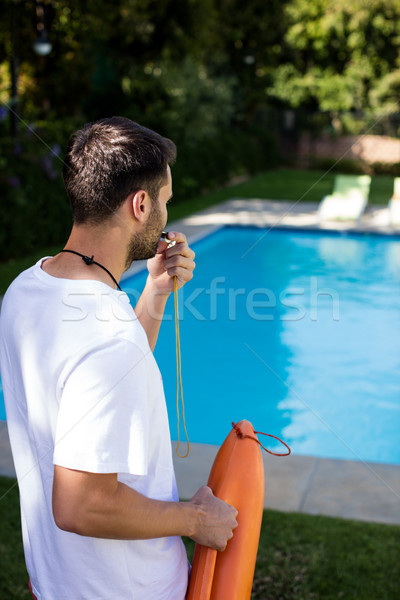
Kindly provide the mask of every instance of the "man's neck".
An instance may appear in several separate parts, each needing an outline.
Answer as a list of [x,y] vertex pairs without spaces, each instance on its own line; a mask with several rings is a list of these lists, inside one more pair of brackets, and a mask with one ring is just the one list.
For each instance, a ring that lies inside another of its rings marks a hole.
[[70,253],[61,253],[43,263],[42,268],[49,274],[56,277],[71,279],[86,279],[100,281],[114,288],[116,287],[113,278],[118,282],[125,269],[126,253],[124,241],[117,227],[85,226],[78,226],[74,225],[64,249],[72,250],[93,259],[112,274],[112,277],[101,267],[94,264],[88,264],[80,256]]

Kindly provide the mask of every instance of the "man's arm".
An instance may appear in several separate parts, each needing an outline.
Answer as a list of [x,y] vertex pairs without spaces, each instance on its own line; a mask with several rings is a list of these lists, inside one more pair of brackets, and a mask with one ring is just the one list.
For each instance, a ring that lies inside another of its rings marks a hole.
[[168,249],[168,242],[160,241],[156,256],[148,261],[149,275],[144,290],[135,307],[135,312],[147,335],[151,349],[154,350],[168,297],[173,290],[173,280],[176,275],[179,288],[192,279],[195,266],[194,259],[194,253],[189,247],[185,237],[182,233],[171,232],[168,237],[177,243]]
[[64,530],[86,536],[114,539],[146,539],[170,536],[188,536],[198,543],[222,551],[233,534],[233,529],[237,526],[235,509],[214,496],[209,487],[203,486],[189,502],[168,502],[149,499],[117,480],[117,474],[97,474],[69,469],[55,465],[53,488],[53,513],[56,525]]

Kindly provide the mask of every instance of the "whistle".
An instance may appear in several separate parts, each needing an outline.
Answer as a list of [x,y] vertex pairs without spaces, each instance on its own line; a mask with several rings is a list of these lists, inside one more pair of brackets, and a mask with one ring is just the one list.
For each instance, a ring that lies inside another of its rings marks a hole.
[[160,241],[164,241],[164,242],[168,243],[168,248],[169,248],[175,245],[176,241],[174,240],[169,240],[168,237],[168,232],[164,232],[166,231],[162,232],[160,237]]

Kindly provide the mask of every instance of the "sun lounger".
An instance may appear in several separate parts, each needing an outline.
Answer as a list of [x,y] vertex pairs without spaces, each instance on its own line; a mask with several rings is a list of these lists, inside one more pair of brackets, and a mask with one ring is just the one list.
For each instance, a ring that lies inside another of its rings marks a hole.
[[389,221],[391,225],[400,225],[400,177],[394,179],[394,189],[392,198],[390,199],[388,207],[389,211]]
[[367,175],[360,176],[346,175],[339,175],[335,177],[333,193],[323,198],[319,206],[318,213],[320,220],[357,220],[361,217],[367,206],[371,177]]

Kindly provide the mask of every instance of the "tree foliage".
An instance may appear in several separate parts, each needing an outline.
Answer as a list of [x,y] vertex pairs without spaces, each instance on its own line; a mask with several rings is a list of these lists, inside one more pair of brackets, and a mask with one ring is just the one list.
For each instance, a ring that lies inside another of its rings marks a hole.
[[[20,110],[26,120],[75,118],[83,120],[118,113],[130,114],[175,133],[177,129],[184,129],[188,138],[199,139],[198,121],[204,121],[203,136],[208,136],[212,119],[242,127],[252,124],[262,110],[271,105],[327,111],[372,111],[386,114],[398,108],[400,82],[400,0],[275,0],[247,0],[162,0],[43,0],[45,24],[54,49],[48,57],[39,57],[31,50],[38,28],[37,3],[33,0],[4,0],[0,30],[0,101],[7,102],[10,98],[10,79],[9,60],[16,51],[20,62],[19,81]],[[11,26],[13,15],[16,22],[17,40],[12,43]],[[182,115],[182,124],[178,122],[177,114]]]
[[334,111],[353,110],[382,113],[398,110],[398,98],[400,75],[400,4],[397,0],[314,0],[294,0],[285,7],[289,26],[284,37],[289,57],[275,70],[273,83],[268,90],[270,95],[293,107],[306,106],[323,111]]

